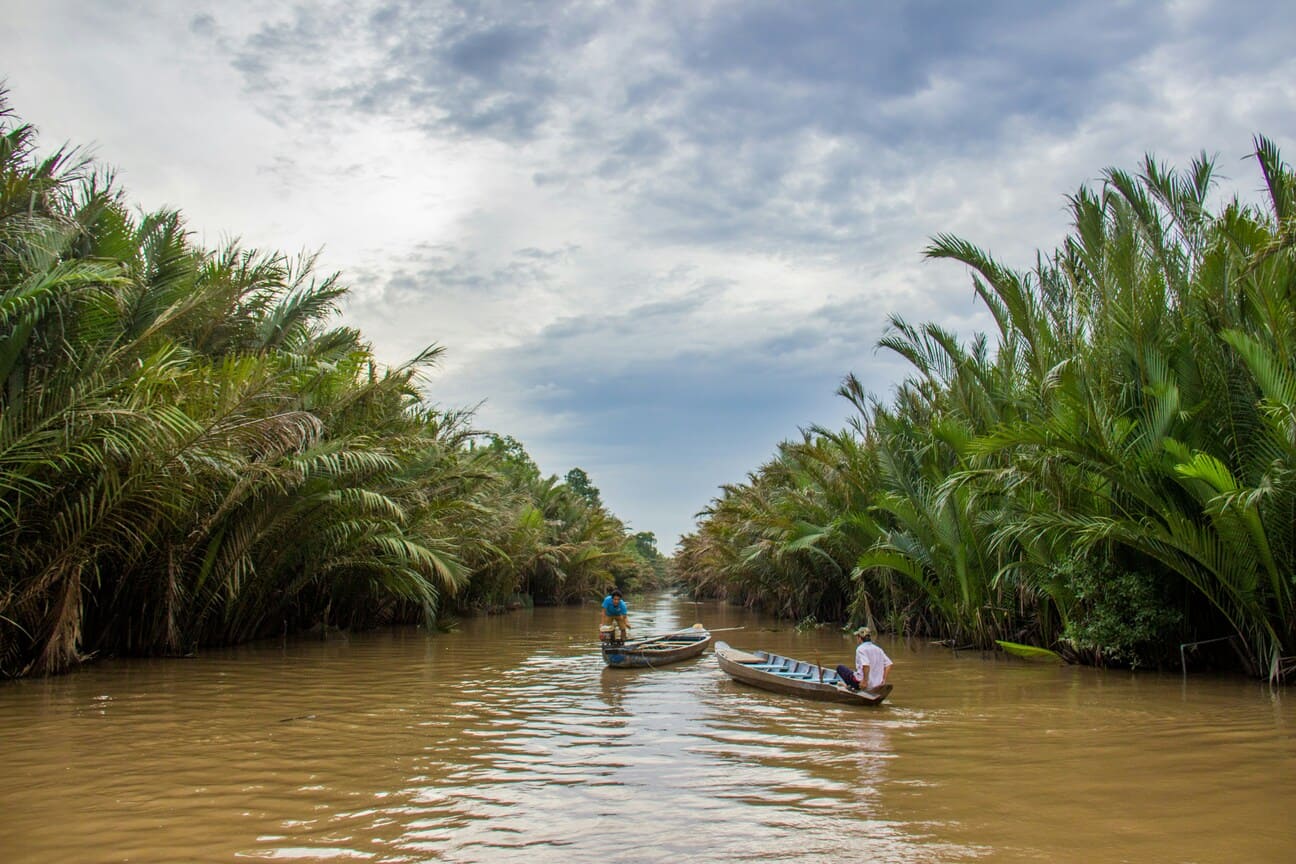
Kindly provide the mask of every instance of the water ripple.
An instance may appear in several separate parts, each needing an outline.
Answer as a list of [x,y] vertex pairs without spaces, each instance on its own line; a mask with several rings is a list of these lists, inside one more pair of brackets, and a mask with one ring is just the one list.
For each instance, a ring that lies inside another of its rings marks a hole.
[[[104,663],[65,678],[0,687],[1,857],[5,864],[204,861],[525,862],[588,860],[813,861],[867,858],[875,862],[1061,861],[1083,847],[1085,860],[1274,860],[1283,857],[1296,787],[1296,722],[1291,708],[1242,682],[1206,682],[1188,689],[1175,680],[1006,664],[915,646],[894,645],[899,686],[892,705],[876,710],[818,704],[755,690],[723,677],[711,656],[659,670],[605,670],[590,638],[590,610],[556,609],[466,621],[449,636],[397,629],[338,641],[255,645],[194,660]],[[738,610],[704,607],[714,626],[750,626],[739,644],[803,656],[850,654],[838,634],[756,629],[762,622]],[[668,630],[697,621],[697,608],[667,599],[636,613],[636,627]]]

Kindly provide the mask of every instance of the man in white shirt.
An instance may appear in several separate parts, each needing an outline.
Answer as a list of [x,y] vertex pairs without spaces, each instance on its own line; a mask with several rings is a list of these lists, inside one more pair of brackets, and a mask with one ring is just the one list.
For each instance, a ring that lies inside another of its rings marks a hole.
[[838,677],[852,690],[859,690],[862,682],[865,690],[874,690],[886,683],[893,662],[880,647],[871,641],[871,630],[867,627],[861,627],[853,632],[858,641],[855,657],[855,670],[842,665],[837,666]]

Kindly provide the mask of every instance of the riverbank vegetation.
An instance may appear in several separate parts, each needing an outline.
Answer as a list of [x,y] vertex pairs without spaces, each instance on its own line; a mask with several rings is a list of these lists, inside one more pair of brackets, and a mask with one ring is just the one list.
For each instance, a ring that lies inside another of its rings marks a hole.
[[196,246],[178,211],[135,213],[107,171],[68,148],[40,157],[34,128],[19,122],[0,94],[0,676],[58,672],[96,653],[172,654],[318,626],[365,627],[398,622],[432,623],[440,610],[496,606],[522,595],[547,603],[601,597],[605,584],[652,580],[656,564],[610,510],[556,477],[544,477],[516,439],[476,432],[469,413],[436,409],[422,396],[422,377],[442,352],[433,346],[396,369],[382,366],[362,334],[337,320],[347,290],[338,275],[317,273],[315,258],[250,249],[235,241],[212,250]]
[[[1108,170],[1098,188],[1082,188],[1069,200],[1072,228],[1058,248],[1016,271],[959,237],[938,236],[926,256],[965,264],[998,330],[966,342],[939,326],[893,319],[880,347],[904,357],[912,370],[888,402],[869,395],[852,375],[839,391],[855,409],[851,429],[815,429],[788,443],[745,481],[724,488],[677,556],[677,571],[697,595],[726,596],[796,619],[869,620],[893,631],[985,647],[1001,640],[1052,648],[1085,662],[1179,665],[1181,644],[1211,640],[1252,672],[1278,680],[1292,672],[1296,632],[1296,177],[1270,141],[1258,138],[1253,151],[1264,199],[1256,205],[1232,198],[1212,207],[1215,166],[1204,155],[1182,171],[1147,160],[1139,172]],[[1205,647],[1183,651],[1190,664],[1210,659]]]

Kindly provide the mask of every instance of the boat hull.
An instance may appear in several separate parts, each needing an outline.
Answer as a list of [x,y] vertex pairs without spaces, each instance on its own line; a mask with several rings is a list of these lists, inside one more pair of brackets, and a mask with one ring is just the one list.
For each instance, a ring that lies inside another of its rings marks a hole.
[[892,691],[892,685],[886,684],[874,690],[851,691],[840,683],[836,671],[822,668],[816,665],[764,651],[746,652],[733,648],[723,641],[715,644],[715,655],[722,670],[734,680],[773,692],[840,704],[869,705],[880,705]]
[[602,655],[605,663],[612,668],[653,668],[694,658],[700,656],[711,642],[711,634],[699,625],[679,633],[616,644],[602,644]]

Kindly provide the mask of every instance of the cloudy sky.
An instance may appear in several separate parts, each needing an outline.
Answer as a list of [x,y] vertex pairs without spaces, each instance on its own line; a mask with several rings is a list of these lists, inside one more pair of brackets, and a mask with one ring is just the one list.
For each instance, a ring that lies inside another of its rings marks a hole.
[[0,0],[7,35],[0,68],[14,110],[41,129],[44,142],[90,145],[144,208],[181,207],[198,240],[212,246],[232,236],[264,249],[318,249],[354,290],[346,315],[393,364],[436,342],[449,356],[428,382],[429,399],[449,407],[479,404],[479,426],[519,437],[548,474],[583,466],[614,510],[669,551],[722,484],[740,480],[804,425],[843,426],[849,407],[833,392],[848,371],[885,398],[905,369],[874,347],[890,316],[938,322],[964,335],[989,327],[962,267],[921,259],[929,237],[951,231],[1024,268],[1066,232],[1065,196],[1112,166],[1136,169],[1145,152],[1181,166],[1201,151],[1218,155],[1223,194],[1253,197],[1261,181],[1246,153],[1256,132],[1295,152],[1296,11],[1275,2],[777,2],[528,2],[141,0]]

